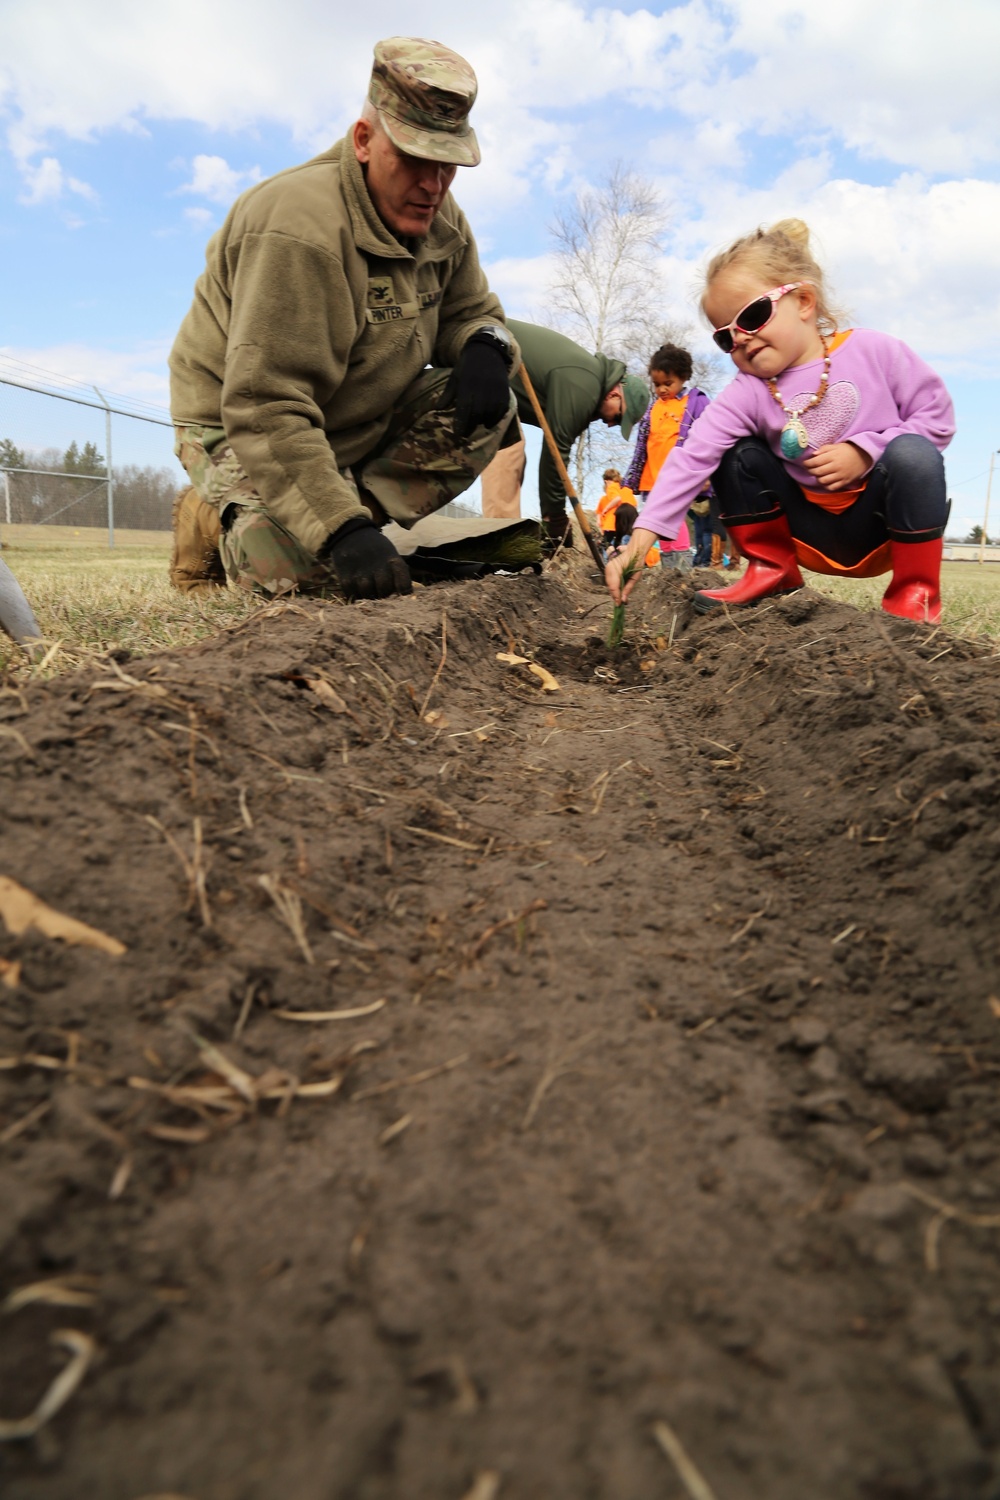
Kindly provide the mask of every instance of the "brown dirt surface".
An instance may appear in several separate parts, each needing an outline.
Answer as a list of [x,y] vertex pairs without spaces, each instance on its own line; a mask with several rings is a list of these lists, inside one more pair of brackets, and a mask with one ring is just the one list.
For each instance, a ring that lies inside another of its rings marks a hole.
[[[1000,980],[998,976],[1000,688],[996,656],[973,644],[802,592],[750,610],[705,618],[692,613],[693,580],[670,574],[644,581],[620,652],[606,651],[607,596],[581,571],[426,589],[383,604],[279,604],[200,646],[139,661],[105,659],[86,672],[0,695],[3,873],[64,914],[124,942],[124,955],[0,927],[0,1294],[44,1282],[67,1306],[36,1299],[0,1313],[0,1419],[27,1417],[70,1356],[50,1335],[75,1328],[96,1345],[79,1387],[32,1439],[0,1442],[0,1490],[8,1500],[463,1500],[645,1500],[696,1494],[653,1432],[665,1421],[716,1500],[983,1500],[1000,1495]],[[499,662],[499,651],[530,657],[559,680],[551,693],[528,665]],[[354,1018],[302,1022],[286,1012],[371,1008]]]

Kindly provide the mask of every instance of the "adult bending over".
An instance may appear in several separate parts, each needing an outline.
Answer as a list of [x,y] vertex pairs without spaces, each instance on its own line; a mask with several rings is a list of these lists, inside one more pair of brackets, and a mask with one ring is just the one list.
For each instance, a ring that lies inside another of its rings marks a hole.
[[[508,325],[519,346],[522,361],[565,464],[573,444],[595,420],[619,428],[626,441],[649,404],[648,382],[627,372],[623,362],[600,353],[592,354],[566,336],[548,328],[511,319]],[[525,469],[523,438],[518,446],[506,447],[483,477],[483,515],[515,519],[520,513],[520,488]],[[543,442],[538,473],[538,495],[546,545],[549,551],[572,538],[563,483],[548,446]],[[513,380],[519,418],[522,424],[538,426],[538,419],[520,377]]]

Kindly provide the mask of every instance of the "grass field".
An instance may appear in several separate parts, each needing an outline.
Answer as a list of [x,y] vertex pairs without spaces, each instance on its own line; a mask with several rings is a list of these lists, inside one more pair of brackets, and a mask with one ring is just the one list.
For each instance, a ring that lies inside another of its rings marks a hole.
[[[41,675],[49,676],[72,669],[94,653],[123,647],[137,656],[165,648],[188,645],[246,617],[260,602],[233,589],[208,594],[182,595],[173,590],[166,579],[171,537],[159,532],[118,532],[114,550],[108,549],[106,532],[88,529],[0,526],[3,558],[25,590],[41,626],[45,640],[51,647]],[[1000,564],[945,563],[942,576],[943,625],[961,636],[1000,642]],[[878,609],[887,580],[835,580],[810,573],[807,581],[817,589],[866,609]],[[14,670],[20,675],[37,674],[14,644],[0,634],[0,670]]]
[[[49,676],[72,669],[94,653],[123,648],[137,656],[165,648],[190,644],[242,619],[259,605],[253,597],[233,590],[191,595],[178,594],[168,583],[167,568],[170,552],[170,534],[154,532],[118,532],[114,550],[107,548],[107,532],[46,528],[42,541],[37,540],[40,528],[1,526],[2,557],[25,590],[48,644],[59,648],[51,651],[41,675]],[[38,671],[27,667],[23,653],[0,632],[0,670],[17,668],[21,674]]]

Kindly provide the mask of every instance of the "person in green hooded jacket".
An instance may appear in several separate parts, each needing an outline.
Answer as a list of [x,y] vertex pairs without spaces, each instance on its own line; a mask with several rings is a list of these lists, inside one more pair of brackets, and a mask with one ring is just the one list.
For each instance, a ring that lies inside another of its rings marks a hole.
[[469,487],[493,457],[515,419],[509,378],[519,359],[499,301],[488,286],[468,223],[449,191],[458,166],[476,166],[480,151],[468,118],[478,87],[467,61],[437,42],[396,36],[377,44],[367,100],[346,138],[321,155],[253,187],[239,198],[206,250],[206,266],[169,358],[176,453],[192,481],[175,506],[171,581],[184,590],[229,583],[269,595],[337,587],[350,598],[410,592],[408,568],[381,529],[390,519],[407,528]]
[[[572,445],[595,420],[619,427],[626,441],[650,404],[650,389],[644,378],[627,373],[623,362],[600,353],[591,354],[567,336],[540,325],[509,319],[507,325],[519,345],[522,365],[526,369],[563,461],[567,463]],[[482,477],[483,515],[515,519],[520,513],[520,486],[524,471],[523,439],[518,448],[506,443]],[[540,510],[549,548],[571,538],[563,482],[547,444],[543,443],[538,474]],[[519,375],[512,380],[519,421],[536,427],[540,424]]]

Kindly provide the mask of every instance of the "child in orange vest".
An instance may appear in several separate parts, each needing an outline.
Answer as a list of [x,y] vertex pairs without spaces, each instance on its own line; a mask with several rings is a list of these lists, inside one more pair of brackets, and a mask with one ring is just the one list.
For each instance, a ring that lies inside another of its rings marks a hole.
[[596,512],[599,526],[602,532],[605,545],[608,550],[616,545],[616,514],[622,503],[634,505],[634,494],[630,488],[623,486],[621,472],[615,468],[608,468],[602,476],[605,484],[605,491],[598,503]]
[[[625,481],[644,500],[667,458],[675,446],[682,446],[694,421],[709,404],[709,399],[700,389],[688,385],[694,369],[689,351],[667,342],[652,357],[648,367],[655,394],[646,413],[638,425],[636,445]],[[666,555],[677,554],[677,563],[690,558],[690,543],[687,525],[684,521],[673,541],[660,545]]]

